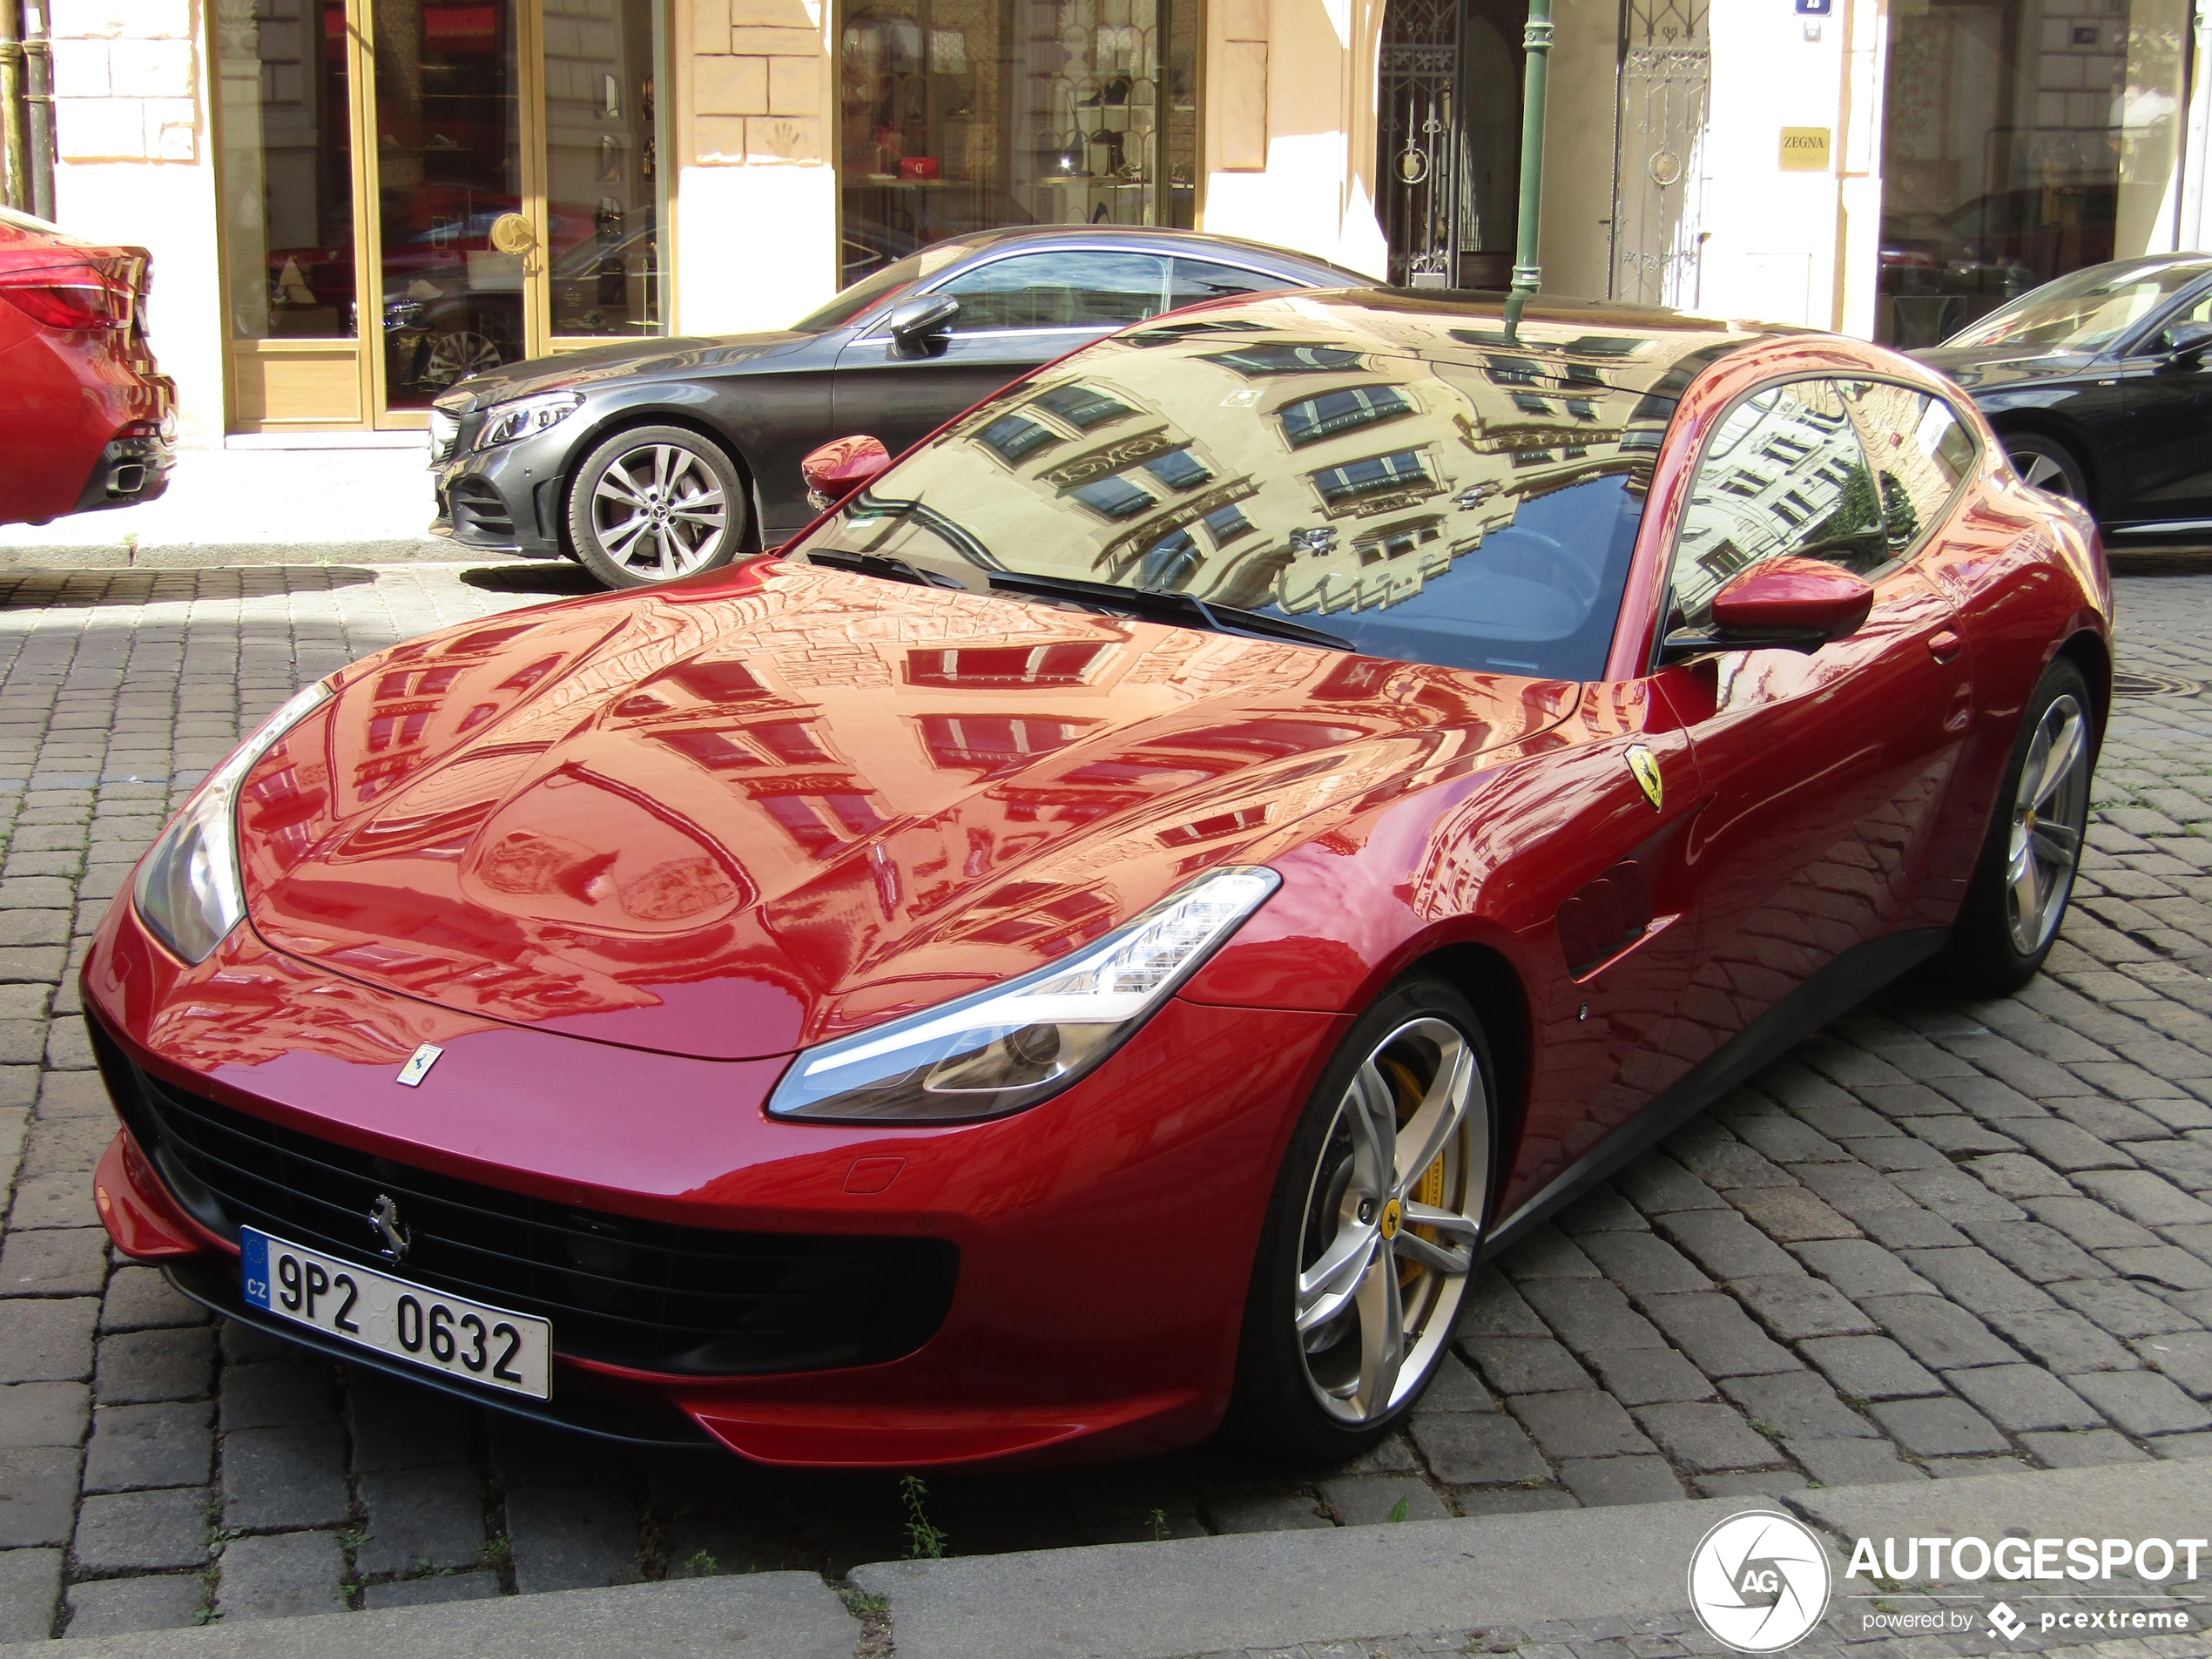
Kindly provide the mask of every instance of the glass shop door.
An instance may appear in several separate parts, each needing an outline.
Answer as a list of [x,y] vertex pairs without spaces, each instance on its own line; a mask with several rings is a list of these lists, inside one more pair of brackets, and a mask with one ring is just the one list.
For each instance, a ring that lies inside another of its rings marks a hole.
[[246,430],[421,428],[429,403],[469,374],[546,353],[663,332],[666,309],[656,68],[663,49],[663,8],[627,0],[225,0],[222,32],[224,205],[233,341],[233,427]]

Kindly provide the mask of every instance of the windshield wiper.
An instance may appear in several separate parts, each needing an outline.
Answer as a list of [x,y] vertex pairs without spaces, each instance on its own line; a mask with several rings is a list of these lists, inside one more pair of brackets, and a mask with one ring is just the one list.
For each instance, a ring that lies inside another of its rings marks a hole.
[[883,579],[942,588],[963,589],[964,584],[942,573],[928,570],[894,556],[834,549],[813,549],[803,555],[809,563],[860,573]]
[[1349,641],[1322,630],[1238,607],[1203,601],[1187,593],[1138,589],[1080,579],[1014,571],[995,571],[988,577],[991,589],[1055,597],[1231,634],[1279,638],[1346,652],[1356,649]]

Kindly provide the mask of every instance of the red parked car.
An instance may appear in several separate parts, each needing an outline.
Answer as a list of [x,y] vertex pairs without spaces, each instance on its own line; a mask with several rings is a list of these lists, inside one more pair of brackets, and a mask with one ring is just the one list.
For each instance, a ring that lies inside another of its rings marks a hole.
[[157,372],[144,316],[151,261],[145,249],[87,243],[37,219],[0,206],[0,523],[42,523],[63,515],[152,500],[166,490],[176,429],[174,382]]
[[846,439],[811,470],[840,502],[776,555],[658,590],[599,596],[416,638],[301,691],[217,771],[165,832],[102,925],[83,977],[87,1018],[124,1125],[96,1178],[112,1238],[226,1317],[492,1405],[605,1433],[813,1466],[931,1466],[1143,1453],[1198,1440],[1224,1420],[1306,1456],[1354,1453],[1405,1417],[1437,1366],[1474,1266],[1808,1031],[1919,963],[1985,988],[2022,984],[2048,951],[2073,882],[2110,684],[2108,585],[2094,528],[2076,507],[2024,486],[1969,401],[1919,364],[1871,346],[1600,306],[1540,308],[1510,337],[1493,304],[1362,290],[1224,301],[1140,325],[1034,373],[887,466],[878,446]]

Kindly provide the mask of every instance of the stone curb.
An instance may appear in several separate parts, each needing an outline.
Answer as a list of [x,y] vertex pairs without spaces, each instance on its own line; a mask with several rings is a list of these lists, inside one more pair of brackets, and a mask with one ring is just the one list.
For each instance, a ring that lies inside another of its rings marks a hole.
[[[1733,1498],[1347,1528],[1237,1535],[861,1567],[849,1576],[860,1588],[887,1597],[898,1659],[1140,1659],[1345,1640],[1382,1633],[1669,1615],[1683,1609],[1691,1550],[1718,1520],[1771,1501]],[[273,1659],[310,1651],[321,1659],[471,1659],[487,1652],[543,1659],[765,1655],[779,1659],[848,1659],[861,1629],[822,1581],[805,1573],[772,1573],[122,1636],[0,1646],[1,1659]],[[1928,1534],[1996,1538],[2016,1527],[2033,1536],[2212,1536],[2212,1487],[2198,1467],[2177,1463],[1991,1475],[1939,1483],[1815,1489],[1788,1495],[1787,1505],[1831,1534],[1839,1574],[1852,1538]]]
[[[898,1659],[1159,1659],[1234,1649],[1266,1649],[1402,1632],[1680,1613],[1688,1606],[1688,1567],[1696,1542],[1722,1518],[1774,1505],[1773,1500],[1729,1498],[1311,1532],[1256,1534],[860,1568],[849,1576],[860,1588],[889,1596]],[[2019,1525],[2039,1535],[2212,1536],[2212,1487],[2198,1467],[2180,1463],[1972,1477],[1948,1482],[1808,1490],[1784,1500],[1843,1545],[1834,1562],[1839,1595],[1851,1538],[1942,1532],[1993,1539]]]
[[812,1573],[777,1572],[606,1588],[553,1592],[415,1608],[213,1624],[195,1629],[0,1646],[4,1659],[851,1659],[862,1628],[820,1578]]

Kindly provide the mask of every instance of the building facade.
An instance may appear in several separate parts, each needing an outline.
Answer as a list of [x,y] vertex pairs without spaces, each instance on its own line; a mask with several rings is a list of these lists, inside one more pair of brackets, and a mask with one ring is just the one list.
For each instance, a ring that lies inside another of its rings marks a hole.
[[[153,338],[180,387],[188,443],[414,430],[433,396],[479,367],[642,336],[781,327],[872,272],[976,227],[1039,222],[1177,225],[1274,242],[1409,285],[1503,287],[1514,252],[1527,0],[3,0],[51,69],[49,201],[66,228],[154,250]],[[1556,0],[1541,248],[1547,290],[1834,328],[1908,347],[1931,343],[2029,287],[2102,259],[2205,244],[2201,23],[2188,0]]]

